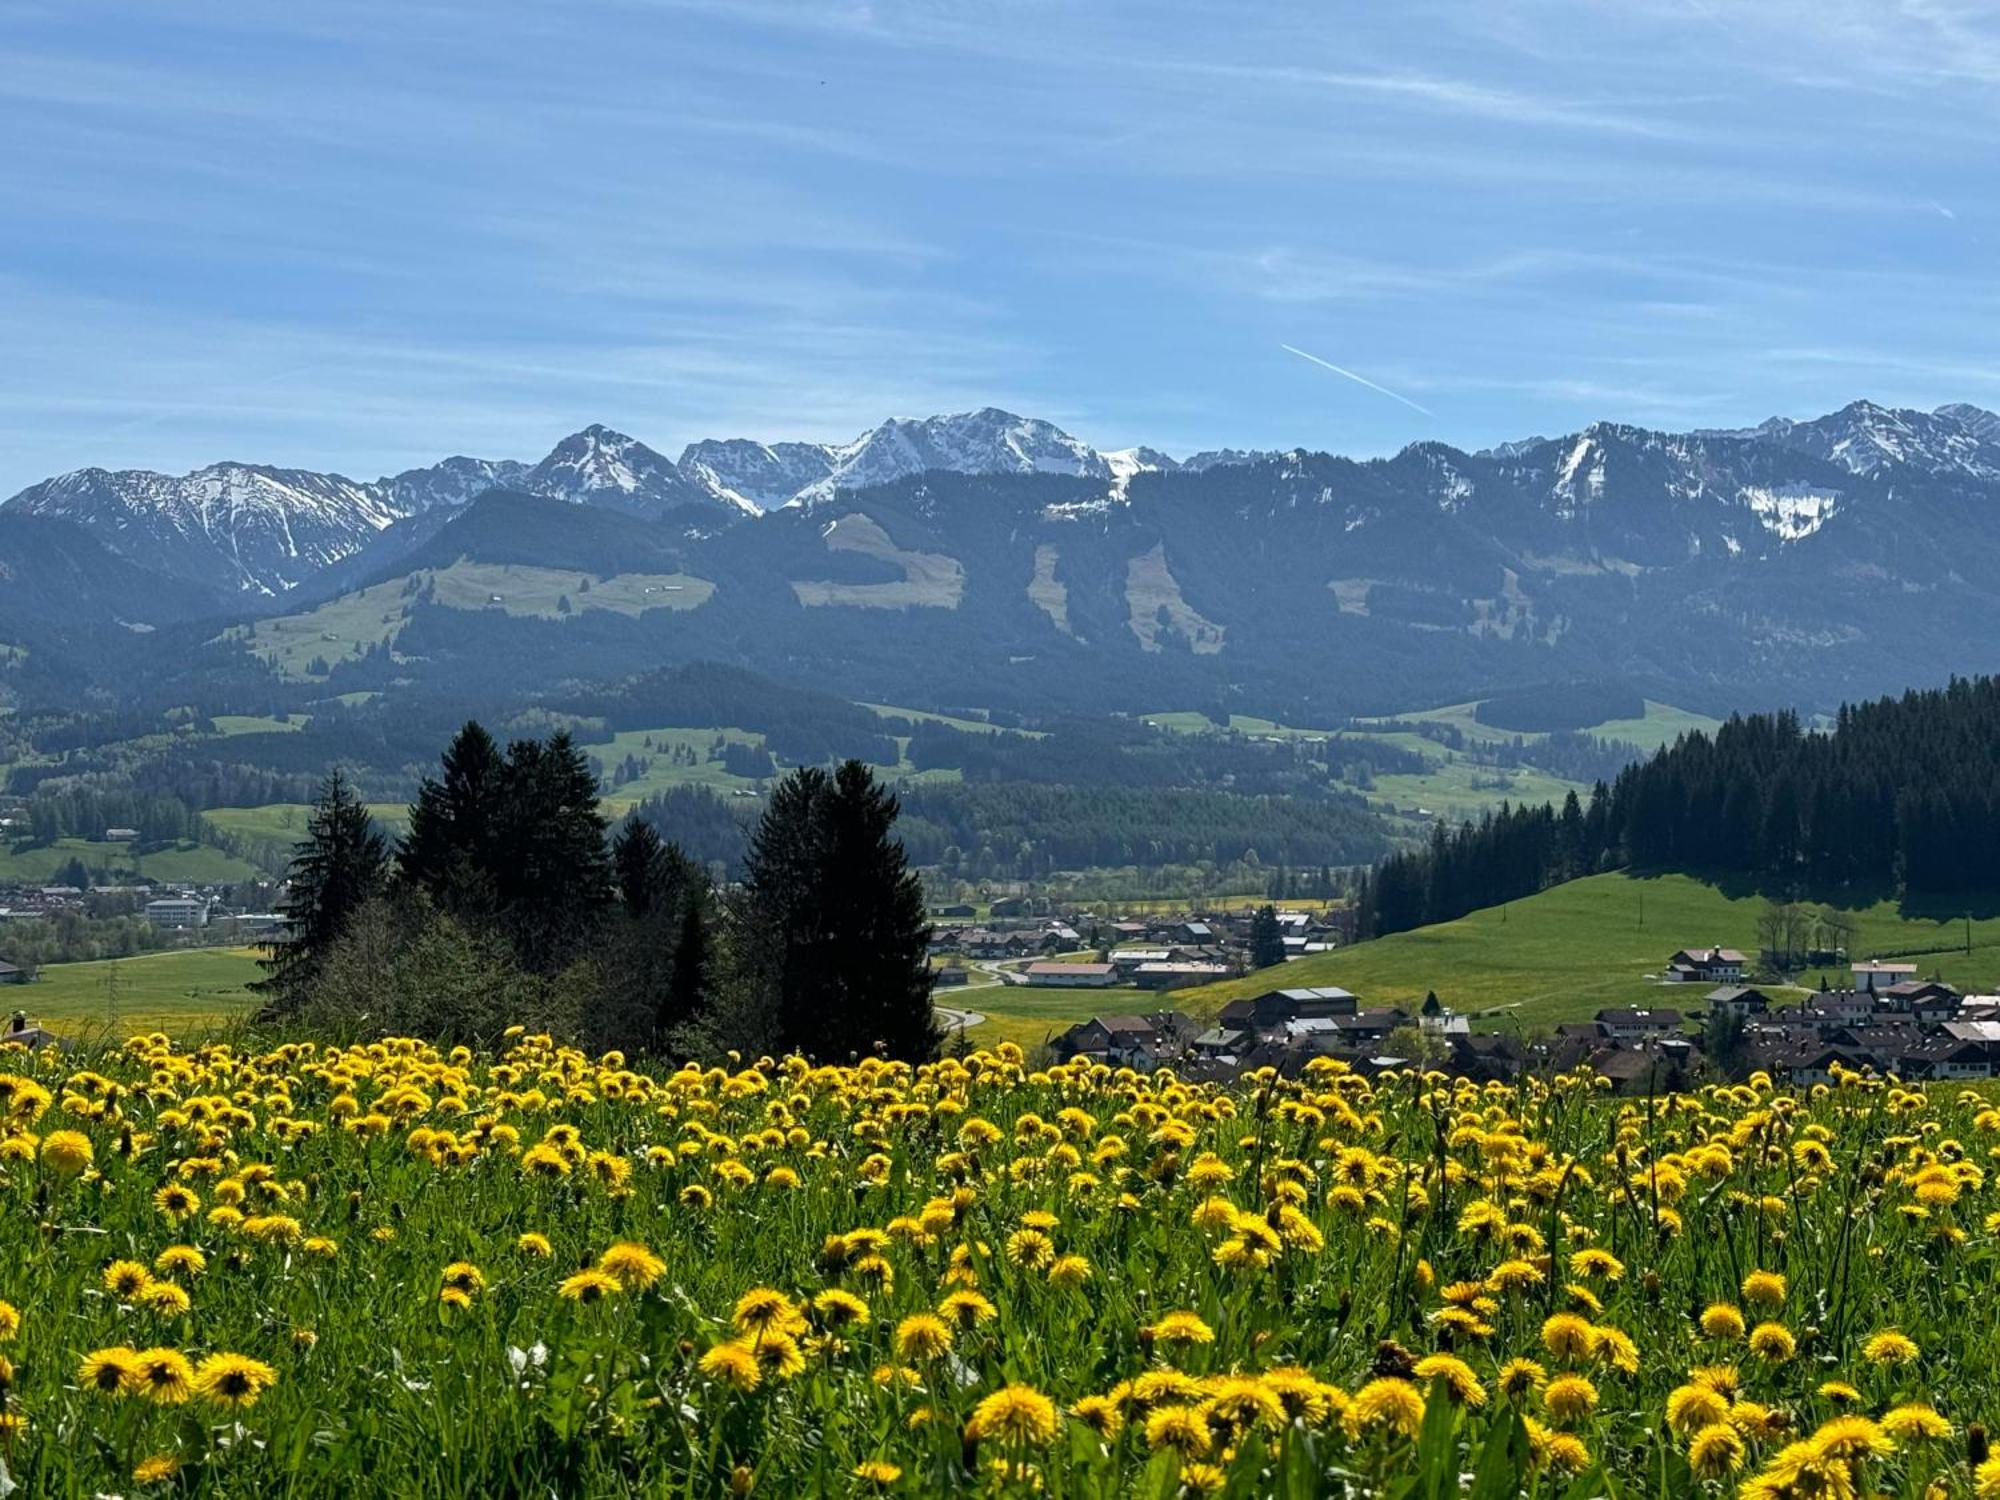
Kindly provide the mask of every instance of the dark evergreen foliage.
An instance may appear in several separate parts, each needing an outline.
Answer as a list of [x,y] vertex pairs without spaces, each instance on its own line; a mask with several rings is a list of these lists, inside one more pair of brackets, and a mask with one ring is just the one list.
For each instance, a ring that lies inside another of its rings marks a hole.
[[261,960],[266,976],[259,984],[281,1009],[294,1002],[309,988],[326,956],[344,934],[356,913],[385,887],[389,865],[388,845],[344,778],[337,770],[326,779],[290,868],[288,897],[283,908],[288,934]]
[[1250,960],[1253,966],[1261,969],[1283,963],[1285,959],[1285,946],[1275,907],[1267,904],[1261,907],[1254,913],[1250,931]]
[[1992,894],[1997,883],[1990,852],[2000,843],[2000,678],[1955,679],[1946,687],[1842,708],[1830,730],[1809,729],[1791,712],[1731,718],[1712,735],[1692,733],[1597,788],[1586,811],[1572,794],[1562,808],[1507,808],[1455,828],[1437,824],[1425,849],[1393,855],[1379,866],[1362,893],[1364,929],[1381,934],[1442,921],[1616,864],[1742,877],[1773,890],[1847,891],[1859,899],[1895,892],[1909,899]]
[[513,742],[502,757],[485,729],[468,722],[444,754],[442,779],[426,781],[411,809],[410,828],[398,848],[398,874],[404,885],[423,891],[437,907],[474,926],[491,924],[506,937],[525,969],[551,975],[578,957],[613,898],[611,861],[605,845],[606,820],[598,807],[598,784],[587,760],[565,733]]
[[847,761],[834,773],[803,767],[780,782],[750,843],[741,926],[762,951],[762,962],[774,999],[780,1045],[829,1062],[872,1053],[915,1061],[934,1056],[938,1040],[925,953],[930,931],[919,882],[908,868],[903,845],[892,836],[899,805],[860,761]]

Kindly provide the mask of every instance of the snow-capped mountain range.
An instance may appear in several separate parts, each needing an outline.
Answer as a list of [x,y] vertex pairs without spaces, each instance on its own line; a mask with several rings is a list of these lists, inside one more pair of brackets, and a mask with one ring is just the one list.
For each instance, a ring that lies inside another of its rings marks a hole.
[[[1228,466],[1284,475],[1302,469],[1308,455],[1218,449],[1179,459],[1148,446],[1101,452],[1046,421],[990,408],[953,415],[889,420],[844,444],[709,439],[687,445],[677,461],[626,435],[596,424],[562,440],[538,463],[458,457],[375,480],[225,461],[179,477],[138,470],[85,469],[40,482],[5,502],[10,513],[60,518],[80,525],[126,559],[230,595],[277,598],[363,550],[393,526],[455,511],[488,490],[503,489],[655,519],[677,512],[708,516],[703,528],[826,503],[834,497],[934,472],[968,475],[1055,475],[1101,484],[1104,504],[1122,504],[1140,473],[1197,477]],[[1421,492],[1440,512],[1476,514],[1504,489],[1510,506],[1526,492],[1546,519],[1575,526],[1588,517],[1665,551],[1739,553],[1814,536],[1847,502],[1834,470],[1868,479],[1894,473],[1982,486],[2000,482],[2000,415],[1961,402],[1924,413],[1859,402],[1809,422],[1776,417],[1754,428],[1669,435],[1602,423],[1569,437],[1522,440],[1470,455],[1430,442],[1354,470],[1389,473],[1413,458],[1421,460]],[[1347,497],[1349,532],[1370,524],[1381,508],[1364,495]],[[1789,471],[1786,453],[1817,461],[1810,473]]]
[[[919,420],[891,419],[847,444],[710,440],[689,444],[678,463],[631,437],[596,424],[566,438],[537,463],[457,457],[364,483],[336,475],[224,461],[179,477],[141,470],[84,469],[43,481],[4,502],[17,512],[68,519],[98,534],[115,552],[227,590],[281,596],[332,563],[351,557],[392,524],[442,508],[455,508],[493,488],[511,489],[567,502],[597,504],[650,519],[684,507],[708,508],[728,516],[753,516],[935,469],[970,474],[1045,473],[1112,479],[1111,461],[1047,422],[991,409]],[[1123,472],[1172,465],[1163,454],[1121,455]]]

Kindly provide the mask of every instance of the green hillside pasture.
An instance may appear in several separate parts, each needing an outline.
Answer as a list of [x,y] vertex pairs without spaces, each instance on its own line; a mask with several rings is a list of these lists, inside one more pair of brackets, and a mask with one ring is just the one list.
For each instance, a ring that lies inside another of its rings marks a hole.
[[991,734],[1012,733],[1035,739],[1046,737],[1044,731],[1014,729],[984,720],[876,703],[860,703],[859,706],[885,718],[901,718],[916,722],[925,722],[943,725],[968,733]]
[[33,1019],[60,1033],[76,1036],[106,1034],[116,1038],[157,1029],[177,1035],[227,1023],[248,1013],[258,1002],[247,986],[260,976],[256,950],[247,948],[184,949],[123,959],[45,966],[34,984],[0,990],[0,1008],[26,1010]]
[[[1730,896],[1713,886],[1685,876],[1634,877],[1613,873],[1568,883],[1536,896],[1445,923],[1294,961],[1277,970],[1184,992],[1178,1003],[1208,1016],[1229,999],[1297,985],[1343,985],[1367,1005],[1398,1005],[1413,1012],[1431,989],[1453,1009],[1481,1015],[1480,1028],[1537,1027],[1590,1018],[1599,1008],[1629,1005],[1696,1006],[1707,990],[1648,982],[1676,949],[1714,944],[1756,952],[1762,896]],[[1856,912],[1856,955],[1957,947],[1910,960],[1964,989],[2000,988],[2000,917],[1972,921],[1973,952],[1964,952],[1964,922],[1906,918],[1886,902]],[[1836,987],[1849,982],[1846,973],[1827,974]]]
[[1526,766],[1509,769],[1477,765],[1449,756],[1422,774],[1385,774],[1375,776],[1367,797],[1372,806],[1392,812],[1422,812],[1454,822],[1475,819],[1483,812],[1507,803],[1517,805],[1560,804],[1571,790],[1587,800],[1591,788]]
[[[204,810],[200,816],[214,828],[240,841],[246,856],[273,872],[281,871],[289,861],[295,845],[303,839],[311,808],[303,803],[279,803],[246,808],[217,808]],[[407,827],[408,807],[401,803],[371,803],[367,810],[385,834],[393,837]]]
[[303,729],[310,720],[305,716],[295,715],[285,719],[259,715],[217,715],[211,720],[218,735],[225,737],[253,734],[297,732]]
[[0,883],[37,885],[52,883],[57,872],[73,858],[80,860],[100,884],[133,878],[166,883],[213,884],[260,878],[261,873],[254,864],[206,845],[184,844],[139,855],[130,844],[62,838],[48,845],[0,844]]
[[[730,773],[722,761],[706,758],[717,741],[757,747],[765,746],[764,733],[732,727],[638,729],[619,732],[608,741],[586,744],[581,747],[595,762],[605,786],[603,804],[608,812],[619,816],[641,801],[677,786],[700,786],[723,796],[755,794],[760,782]],[[894,737],[899,757],[897,764],[872,767],[886,781],[947,782],[960,780],[960,772],[952,768],[918,771],[908,760],[908,737]],[[646,767],[643,775],[614,788],[609,784],[613,772],[629,755]],[[674,762],[675,748],[692,749],[696,763]],[[787,769],[781,762],[779,775]]]
[[[1602,739],[1622,740],[1650,751],[1671,743],[1683,733],[1695,730],[1711,732],[1719,726],[1720,720],[1647,699],[1642,718],[1605,721],[1581,731]],[[1475,716],[1478,700],[1387,717],[1406,722],[1427,722],[1445,724],[1459,729],[1469,742],[1487,744],[1520,738],[1530,742],[1546,737],[1538,732],[1506,730],[1479,722]]]
[[312,680],[311,663],[320,657],[331,663],[363,655],[371,647],[393,643],[403,631],[423,585],[430,585],[434,603],[459,610],[497,609],[516,617],[558,619],[566,598],[572,611],[607,610],[633,618],[655,609],[691,610],[706,602],[715,591],[712,582],[685,574],[624,574],[594,580],[576,571],[460,561],[445,569],[421,572],[344,595],[312,610],[234,628],[232,633],[291,680]]

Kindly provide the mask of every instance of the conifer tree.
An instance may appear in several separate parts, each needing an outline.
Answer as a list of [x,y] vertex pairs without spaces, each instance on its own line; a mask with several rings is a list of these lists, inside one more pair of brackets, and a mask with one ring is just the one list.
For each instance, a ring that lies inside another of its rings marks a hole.
[[288,874],[288,894],[282,909],[287,921],[287,933],[260,962],[267,975],[257,986],[272,995],[280,1007],[298,1003],[325,957],[365,902],[383,891],[389,862],[387,844],[342,774],[337,770],[328,776],[311,812],[303,841],[297,847]]
[[1285,950],[1282,933],[1274,906],[1267,904],[1255,911],[1250,930],[1250,960],[1253,967],[1259,969],[1272,967],[1285,961]]
[[829,1061],[876,1052],[912,1061],[934,1056],[939,1037],[931,1007],[929,970],[925,960],[930,931],[920,884],[892,830],[900,806],[860,761],[848,761],[831,776],[816,768],[800,768],[780,782],[753,837],[746,865],[745,898],[763,984],[769,988],[781,1046]]

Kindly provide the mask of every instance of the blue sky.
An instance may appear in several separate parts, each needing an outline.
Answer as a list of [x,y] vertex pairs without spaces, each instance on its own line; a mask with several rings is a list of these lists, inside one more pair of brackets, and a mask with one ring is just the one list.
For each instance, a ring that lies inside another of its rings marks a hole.
[[[1862,394],[1894,404],[1999,403],[2000,9],[1964,0],[1515,0],[1493,3],[1212,0],[744,0],[533,3],[10,0],[0,20],[0,493],[85,463],[180,470],[225,457],[305,465],[366,477],[458,452],[531,458],[588,421],[607,421],[672,454],[698,436],[845,438],[884,417],[996,404],[1049,417],[1100,446],[1293,446],[1379,454],[1426,436],[1470,446],[1609,418],[1672,427],[1818,413]],[[1379,392],[1286,351],[1286,345],[1366,377]]]

